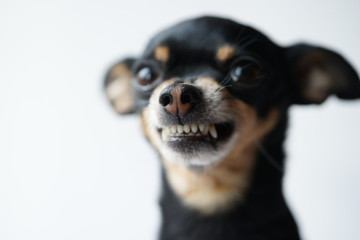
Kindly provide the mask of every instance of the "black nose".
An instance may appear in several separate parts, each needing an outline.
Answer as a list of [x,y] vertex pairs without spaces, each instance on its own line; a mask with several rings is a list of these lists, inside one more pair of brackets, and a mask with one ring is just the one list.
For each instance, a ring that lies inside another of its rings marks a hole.
[[170,113],[174,115],[183,115],[189,112],[195,106],[202,101],[202,94],[201,90],[194,86],[187,84],[177,84],[175,85],[171,85],[162,90],[159,99],[159,103]]

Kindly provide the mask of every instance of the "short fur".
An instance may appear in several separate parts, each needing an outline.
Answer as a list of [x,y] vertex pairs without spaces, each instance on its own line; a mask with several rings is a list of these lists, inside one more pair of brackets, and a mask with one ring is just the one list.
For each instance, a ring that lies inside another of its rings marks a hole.
[[196,240],[269,239],[278,240],[300,239],[296,224],[284,199],[282,187],[284,156],[283,146],[288,122],[288,109],[293,104],[320,104],[332,93],[343,99],[355,99],[360,97],[359,77],[349,63],[341,56],[333,51],[307,44],[298,44],[288,47],[280,47],[256,30],[227,19],[212,17],[202,17],[182,22],[161,32],[151,39],[141,57],[124,59],[111,67],[106,77],[104,86],[109,99],[118,113],[136,113],[140,115],[142,131],[159,154],[163,166],[161,206],[162,223],[159,240]]

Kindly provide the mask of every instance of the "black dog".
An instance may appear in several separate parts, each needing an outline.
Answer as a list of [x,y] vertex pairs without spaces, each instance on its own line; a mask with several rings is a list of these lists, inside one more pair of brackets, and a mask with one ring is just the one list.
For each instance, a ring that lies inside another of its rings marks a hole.
[[300,239],[297,227],[284,199],[282,188],[284,157],[283,149],[288,119],[288,108],[293,104],[320,104],[332,93],[343,99],[360,98],[360,85],[358,75],[345,59],[333,51],[305,44],[300,44],[284,48],[275,44],[262,34],[250,27],[238,24],[230,20],[211,17],[203,17],[183,22],[161,32],[152,39],[141,57],[120,61],[109,70],[105,82],[105,91],[117,113],[131,113],[136,112],[140,115],[142,129],[147,138],[160,155],[163,168],[163,183],[161,203],[162,219],[160,239],[164,240],[265,239]]

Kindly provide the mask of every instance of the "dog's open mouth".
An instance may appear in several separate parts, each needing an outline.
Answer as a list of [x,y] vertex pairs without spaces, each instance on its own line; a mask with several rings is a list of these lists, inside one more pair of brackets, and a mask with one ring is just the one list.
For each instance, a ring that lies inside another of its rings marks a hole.
[[178,152],[185,153],[194,153],[194,151],[205,151],[211,148],[216,149],[219,143],[226,141],[230,137],[234,130],[234,124],[230,122],[225,123],[209,124],[197,123],[181,125],[172,125],[163,127],[158,129],[159,132],[163,141],[163,142],[167,143],[169,147]]

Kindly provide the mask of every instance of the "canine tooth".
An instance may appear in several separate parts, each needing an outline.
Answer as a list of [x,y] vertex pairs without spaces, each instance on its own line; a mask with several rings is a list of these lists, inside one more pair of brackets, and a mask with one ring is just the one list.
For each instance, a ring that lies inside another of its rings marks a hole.
[[171,126],[171,133],[175,134],[177,131],[177,127],[175,126]]
[[177,125],[177,132],[179,133],[183,133],[183,131],[184,129],[182,125]]
[[198,128],[199,127],[195,124],[191,124],[191,131],[195,133],[197,132]]
[[217,132],[215,126],[216,125],[211,124],[213,125],[210,125],[209,131],[211,136],[216,139],[218,135],[217,136]]
[[185,133],[189,133],[190,131],[190,126],[186,124],[185,126],[184,124],[184,128],[183,126]]

